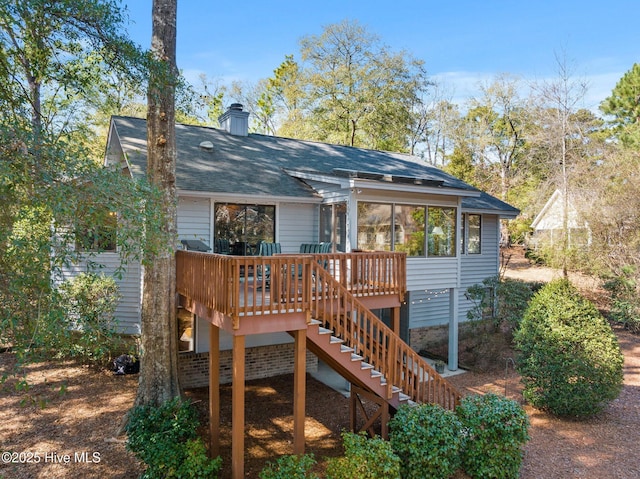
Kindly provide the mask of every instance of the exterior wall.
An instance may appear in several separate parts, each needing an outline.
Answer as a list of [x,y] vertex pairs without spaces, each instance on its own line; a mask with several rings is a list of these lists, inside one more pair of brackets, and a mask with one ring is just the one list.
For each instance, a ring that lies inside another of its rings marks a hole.
[[[120,300],[115,313],[121,330],[124,334],[131,334],[136,335],[140,334],[141,297],[142,291],[142,268],[139,262],[131,261],[126,267],[124,275],[120,278],[115,278],[119,288]],[[120,264],[120,256],[116,253],[102,253],[67,268],[61,272],[62,276],[59,281],[71,279],[84,272],[92,270],[112,277]],[[88,267],[89,259],[92,264],[103,265],[100,269]]]
[[282,253],[299,253],[300,244],[304,243],[317,242],[319,237],[319,206],[315,204],[285,203],[280,203],[277,208],[276,215],[277,226],[276,227],[276,241],[281,243]]
[[[246,372],[245,379],[249,380],[293,373],[294,355],[294,343],[248,348],[246,350]],[[187,388],[207,387],[209,379],[209,352],[202,353],[180,353],[178,366],[181,386]],[[232,350],[220,351],[220,384],[230,383],[232,379]],[[306,372],[316,372],[318,365],[318,358],[307,350],[306,359]]]
[[212,248],[211,233],[211,201],[207,198],[188,198],[180,197],[178,202],[177,221],[179,239],[185,239],[200,240]]
[[[408,260],[409,312],[409,338],[411,347],[416,350],[428,349],[430,344],[436,344],[447,340],[450,305],[449,287],[457,287],[459,305],[458,320],[461,324],[467,321],[467,313],[474,305],[465,296],[467,288],[475,284],[480,284],[484,279],[497,276],[499,268],[499,230],[500,224],[498,215],[482,215],[482,223],[481,254],[473,255],[462,254],[460,258],[460,284],[453,284],[454,274],[453,265],[444,263],[452,259],[426,260],[427,264],[419,264],[425,260]],[[422,265],[418,272],[412,271]]]

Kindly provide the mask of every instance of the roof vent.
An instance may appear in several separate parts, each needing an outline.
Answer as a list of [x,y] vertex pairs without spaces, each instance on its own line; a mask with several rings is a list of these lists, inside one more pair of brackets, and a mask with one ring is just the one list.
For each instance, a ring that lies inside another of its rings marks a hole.
[[199,144],[199,146],[200,148],[207,151],[212,151],[214,147],[213,143],[210,141],[204,141]]

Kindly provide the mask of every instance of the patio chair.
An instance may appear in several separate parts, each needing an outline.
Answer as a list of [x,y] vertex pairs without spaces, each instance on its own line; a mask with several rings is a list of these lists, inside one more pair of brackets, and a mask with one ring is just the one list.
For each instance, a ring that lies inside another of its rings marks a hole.
[[[260,242],[258,246],[258,256],[272,256],[275,254],[281,254],[281,247],[280,243],[272,243]],[[261,281],[264,275],[265,280],[265,284],[266,288],[270,288],[270,273],[271,273],[269,265],[265,265],[263,270],[262,266],[257,266],[256,277],[257,281]]]
[[222,238],[217,238],[215,241],[215,247],[214,252],[220,254],[226,254],[226,255],[230,254],[230,243],[228,239]]

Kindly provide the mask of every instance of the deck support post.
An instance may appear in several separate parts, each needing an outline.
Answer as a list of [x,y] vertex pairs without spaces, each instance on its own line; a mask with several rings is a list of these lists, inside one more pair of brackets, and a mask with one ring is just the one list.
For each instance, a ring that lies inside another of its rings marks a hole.
[[400,336],[400,307],[395,307],[391,308],[391,328],[396,335]]
[[220,375],[219,370],[220,360],[219,331],[218,327],[211,324],[209,326],[209,401],[210,421],[210,457],[214,458],[220,455]]
[[458,353],[459,321],[458,317],[459,313],[458,288],[449,288],[449,329],[448,334],[449,338],[448,351],[448,369],[454,371],[458,369]]
[[[351,431],[355,433],[363,431],[367,431],[371,437],[375,437],[375,433],[374,424],[377,419],[380,419],[381,427],[380,437],[386,441],[388,438],[388,425],[390,418],[389,404],[384,399],[373,393],[361,388],[354,384],[351,384],[350,409],[350,421]],[[362,402],[362,397],[374,403],[379,407],[370,417]],[[357,427],[358,409],[362,414],[366,423],[359,429]]]
[[302,330],[298,330],[294,332],[295,344],[294,371],[294,394],[293,403],[294,411],[293,452],[296,456],[304,454],[305,446],[305,414],[306,392],[306,329]]
[[245,413],[245,336],[239,335],[233,335],[233,351],[232,355],[233,359],[232,384],[232,479],[240,479],[244,478],[244,435]]

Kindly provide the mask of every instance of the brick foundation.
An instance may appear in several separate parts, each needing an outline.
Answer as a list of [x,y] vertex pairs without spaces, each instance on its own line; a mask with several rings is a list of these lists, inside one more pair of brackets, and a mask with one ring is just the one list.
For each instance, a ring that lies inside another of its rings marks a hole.
[[[245,358],[245,380],[249,380],[293,373],[294,347],[293,343],[247,348]],[[209,353],[180,353],[178,365],[181,386],[186,389],[201,387],[207,387],[209,383]],[[224,384],[232,382],[232,350],[220,351],[220,383]],[[318,360],[313,353],[307,350],[306,359],[306,372],[317,372]]]

